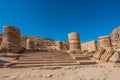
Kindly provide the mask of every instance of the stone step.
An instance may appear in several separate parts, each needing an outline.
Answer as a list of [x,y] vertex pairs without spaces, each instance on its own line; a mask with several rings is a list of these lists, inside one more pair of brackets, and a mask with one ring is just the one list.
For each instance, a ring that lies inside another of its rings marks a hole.
[[96,64],[97,64],[96,61],[90,60],[79,60],[78,59],[77,64],[83,65]]
[[[18,59],[49,59],[47,58],[37,57],[22,57],[20,58]],[[69,58],[61,58],[64,59],[73,59],[71,57]],[[48,58],[50,59],[59,59],[57,58]]]
[[73,58],[71,59],[80,60],[90,60],[90,58],[91,57],[80,54],[71,54],[69,55]]
[[89,57],[85,57],[77,56],[72,56],[72,59],[77,60],[90,60],[90,58]]
[[19,61],[76,61],[72,59],[65,59],[67,60],[63,59],[19,59]]
[[52,63],[50,64],[55,63],[76,63],[76,61],[17,61],[19,62],[14,62],[14,64],[43,64]]
[[15,64],[10,67],[15,68],[19,68],[32,67],[36,67],[49,66],[68,66],[81,65],[85,65],[96,64],[96,62],[92,60],[78,60],[73,62],[61,61],[51,61],[53,62],[50,61],[46,62],[48,61],[44,61],[38,62],[40,61],[36,62],[33,62],[35,61],[31,62],[30,61],[24,62],[19,62],[21,61],[17,62],[12,63]]
[[[52,58],[57,58],[55,57],[20,57],[21,59],[30,58],[39,58],[37,59],[42,58],[47,58],[51,59]],[[65,58],[69,59],[72,58],[70,57],[72,56],[68,57]],[[58,59],[62,59],[64,58],[60,58]]]
[[49,63],[47,64],[15,64],[12,66],[10,67],[13,68],[23,68],[32,67],[36,67],[49,66],[69,66],[80,65],[76,63]]

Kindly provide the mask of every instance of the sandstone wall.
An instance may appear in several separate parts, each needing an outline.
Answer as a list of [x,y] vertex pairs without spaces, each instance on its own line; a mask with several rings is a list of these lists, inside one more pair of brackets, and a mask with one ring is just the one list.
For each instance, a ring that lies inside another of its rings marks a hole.
[[97,45],[97,41],[93,40],[94,41],[86,42],[81,44],[81,49],[82,51],[86,51],[86,50],[90,52],[95,51],[97,50],[98,46]]
[[26,48],[29,49],[33,49],[46,50],[55,50],[56,48],[56,46],[55,41],[43,39],[42,38],[38,38],[36,39],[27,39],[26,42]]

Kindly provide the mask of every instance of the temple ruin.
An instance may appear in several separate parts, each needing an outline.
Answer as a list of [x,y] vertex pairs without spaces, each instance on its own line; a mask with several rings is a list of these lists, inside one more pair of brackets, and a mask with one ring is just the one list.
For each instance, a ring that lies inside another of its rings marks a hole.
[[[56,65],[62,66],[63,65],[71,65],[90,64],[96,64],[100,61],[105,62],[118,62],[119,58],[119,46],[118,44],[116,48],[115,45],[115,43],[111,36],[102,36],[97,39],[99,40],[95,40],[83,43],[80,43],[80,37],[79,33],[75,32],[69,33],[68,36],[68,42],[66,41],[57,41],[47,38],[36,37],[22,36],[19,29],[13,26],[4,26],[3,29],[3,34],[0,35],[0,47],[1,55],[7,53],[17,53],[24,52],[23,54],[19,54],[20,56],[14,59],[17,61],[17,62],[11,63],[15,65],[11,66],[12,67],[27,67],[32,66],[32,67],[36,66],[53,65],[53,66]],[[44,59],[46,59],[46,64],[42,64],[44,63],[40,61]],[[31,61],[28,63],[25,61],[24,60]],[[24,62],[19,63],[22,59],[23,61]],[[60,58],[60,62],[55,60],[59,60]],[[35,62],[32,61],[36,60],[35,61]],[[98,61],[98,62],[96,61],[97,59]],[[69,59],[69,63],[68,61]],[[54,61],[54,64],[53,63]]]

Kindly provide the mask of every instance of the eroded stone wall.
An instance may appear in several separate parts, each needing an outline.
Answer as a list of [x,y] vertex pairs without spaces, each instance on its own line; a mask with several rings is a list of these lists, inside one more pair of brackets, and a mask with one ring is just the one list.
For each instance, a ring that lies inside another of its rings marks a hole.
[[55,41],[48,40],[42,39],[27,39],[26,42],[26,48],[28,49],[32,49],[32,50],[36,49],[43,50],[55,50],[56,48],[56,46]]
[[97,45],[97,41],[93,40],[93,41],[86,42],[81,44],[81,50],[84,51],[90,51],[88,52],[96,51],[98,47]]

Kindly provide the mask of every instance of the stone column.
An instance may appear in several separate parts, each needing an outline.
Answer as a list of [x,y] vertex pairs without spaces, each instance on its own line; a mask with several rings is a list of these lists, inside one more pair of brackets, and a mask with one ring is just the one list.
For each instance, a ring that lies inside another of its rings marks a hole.
[[111,40],[109,36],[101,36],[101,38],[100,36],[98,41],[99,43],[99,47],[106,48],[111,48],[112,46]]
[[62,42],[61,41],[57,41],[55,42],[56,46],[57,51],[58,50],[62,50]]
[[18,53],[21,48],[20,37],[21,37],[20,34],[20,30],[18,28],[11,26],[4,26],[3,29],[3,37],[1,45],[1,49],[6,49],[7,51],[5,52],[9,52]]
[[81,51],[80,38],[79,34],[75,32],[71,33],[68,34],[69,44],[69,50],[72,51]]

